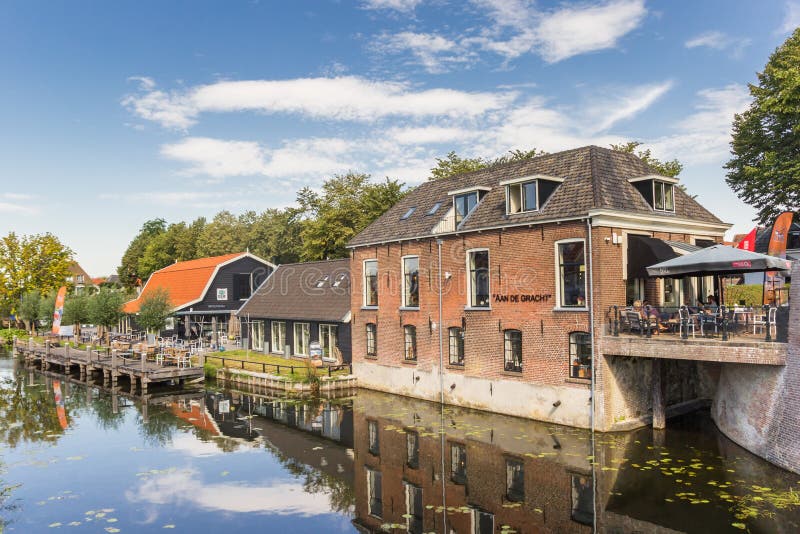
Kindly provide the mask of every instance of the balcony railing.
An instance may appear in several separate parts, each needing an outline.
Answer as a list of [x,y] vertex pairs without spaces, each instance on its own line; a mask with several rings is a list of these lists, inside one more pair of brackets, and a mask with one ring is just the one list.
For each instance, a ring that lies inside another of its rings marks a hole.
[[720,306],[692,307],[688,306],[674,307],[656,307],[647,305],[636,308],[629,306],[614,305],[609,308],[606,315],[606,333],[613,336],[630,335],[650,338],[663,336],[682,339],[711,338],[727,341],[734,339],[741,342],[786,342],[788,338],[789,310],[788,306],[776,307],[767,306],[759,307],[732,307]]

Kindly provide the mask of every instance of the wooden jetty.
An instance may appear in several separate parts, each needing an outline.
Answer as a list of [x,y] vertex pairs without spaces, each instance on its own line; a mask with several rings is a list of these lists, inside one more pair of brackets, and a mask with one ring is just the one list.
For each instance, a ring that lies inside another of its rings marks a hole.
[[48,340],[42,345],[29,341],[14,340],[14,353],[23,356],[27,364],[37,366],[44,372],[58,366],[68,376],[76,369],[82,381],[92,381],[95,373],[102,373],[104,387],[116,387],[121,376],[129,376],[132,391],[137,383],[142,395],[146,395],[149,384],[173,382],[182,386],[185,382],[203,378],[204,374],[202,365],[166,365],[162,362],[149,360],[145,351],[138,355],[132,352],[100,347],[87,346],[85,351],[68,345],[62,346],[52,346]]

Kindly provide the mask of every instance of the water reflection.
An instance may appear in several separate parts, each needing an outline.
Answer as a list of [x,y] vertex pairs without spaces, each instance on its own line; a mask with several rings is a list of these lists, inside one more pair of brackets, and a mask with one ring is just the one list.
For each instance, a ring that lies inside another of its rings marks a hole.
[[[120,389],[105,391],[98,384],[86,386],[59,375],[36,373],[16,366],[14,360],[0,359],[0,443],[5,472],[0,477],[0,502],[6,497],[0,515],[8,532],[52,532],[51,525],[74,527],[75,531],[116,529],[139,532],[163,532],[164,527],[200,531],[374,532],[387,531],[460,533],[525,532],[637,532],[799,531],[800,479],[746,453],[716,432],[707,415],[697,414],[672,422],[667,432],[642,431],[591,436],[589,432],[364,391],[349,399],[326,399],[310,402],[276,397],[268,392],[227,390],[164,391],[141,400]],[[58,380],[63,400],[63,424],[59,421]]]

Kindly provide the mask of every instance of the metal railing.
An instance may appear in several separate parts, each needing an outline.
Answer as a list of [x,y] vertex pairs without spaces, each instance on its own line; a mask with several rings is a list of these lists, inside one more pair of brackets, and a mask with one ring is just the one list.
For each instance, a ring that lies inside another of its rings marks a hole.
[[[759,307],[746,308],[721,306],[717,307],[657,307],[646,305],[636,309],[629,306],[611,305],[606,314],[606,330],[610,335],[617,336],[621,334],[637,334],[642,337],[650,338],[654,335],[677,334],[682,339],[689,339],[690,332],[693,338],[699,333],[703,337],[719,337],[723,342],[741,336],[755,340],[786,342],[788,337],[788,326],[789,320],[788,307],[777,308],[766,305]],[[758,329],[763,330],[763,339],[756,338]]]

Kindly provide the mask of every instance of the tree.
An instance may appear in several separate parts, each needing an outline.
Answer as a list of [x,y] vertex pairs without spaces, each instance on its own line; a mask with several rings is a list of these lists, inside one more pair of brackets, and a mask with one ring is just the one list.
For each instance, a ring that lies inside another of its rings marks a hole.
[[732,158],[724,165],[728,171],[726,182],[742,200],[757,209],[757,221],[762,224],[767,224],[783,211],[797,211],[800,206],[800,27],[770,56],[763,72],[757,74],[758,85],[749,84],[749,90],[753,99],[748,109],[734,117],[731,147]]
[[52,291],[42,296],[39,305],[39,319],[48,330],[52,325],[53,317],[55,309],[56,293]]
[[650,149],[642,149],[636,150],[643,144],[638,141],[631,141],[621,144],[611,144],[610,148],[617,151],[634,154],[652,168],[660,175],[670,177],[677,177],[683,169],[683,164],[676,159],[665,161],[661,161],[653,156]]
[[197,257],[203,257],[216,256],[238,252],[242,252],[245,247],[243,241],[244,227],[236,217],[226,210],[216,214],[212,221],[205,226],[197,239],[196,246],[196,251]]
[[31,334],[40,315],[39,311],[41,299],[40,292],[35,290],[26,292],[22,297],[17,315],[25,324],[26,329]]
[[278,264],[291,263],[299,261],[302,248],[300,233],[302,229],[300,217],[301,210],[294,208],[279,209],[271,208],[256,216],[250,226],[246,240],[247,246],[252,253],[260,257],[274,262]]
[[19,237],[12,232],[0,239],[0,299],[11,312],[15,313],[24,293],[30,291],[38,291],[40,294],[55,290],[65,283],[72,260],[72,251],[50,233]]
[[458,174],[479,170],[497,165],[530,159],[542,155],[546,154],[546,152],[534,148],[527,150],[516,149],[494,159],[489,159],[480,157],[470,158],[463,158],[457,155],[455,151],[449,152],[445,158],[437,158],[435,167],[431,169],[431,174],[428,180],[436,180],[449,177]]
[[347,257],[346,243],[354,236],[404,196],[403,184],[389,179],[377,184],[369,182],[369,175],[350,172],[344,175],[337,175],[323,183],[321,194],[307,187],[298,192],[297,200],[304,217],[300,234],[302,243],[301,260],[309,261]]
[[102,288],[99,292],[91,296],[88,304],[89,316],[89,322],[109,329],[118,323],[123,314],[122,309],[125,300],[125,296],[123,293],[106,288]]
[[166,220],[159,218],[145,221],[139,232],[130,243],[123,256],[120,265],[117,270],[121,282],[123,286],[130,289],[136,286],[138,281],[143,279],[139,273],[139,262],[151,240],[158,235],[166,231]]
[[84,295],[70,295],[65,301],[62,319],[62,324],[69,325],[76,325],[75,335],[78,336],[80,335],[81,324],[89,323],[91,319],[90,312],[90,302],[93,297],[89,297]]
[[166,324],[166,320],[172,313],[172,306],[168,291],[163,288],[159,288],[152,292],[148,292],[142,299],[139,314],[136,320],[138,324],[148,332],[153,332],[157,333],[164,329]]

